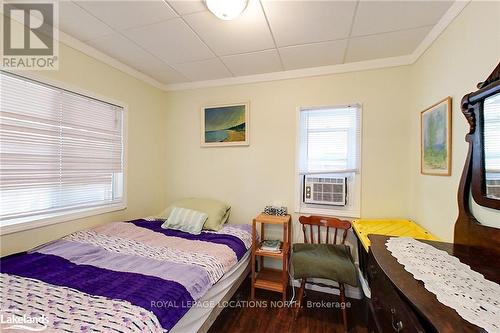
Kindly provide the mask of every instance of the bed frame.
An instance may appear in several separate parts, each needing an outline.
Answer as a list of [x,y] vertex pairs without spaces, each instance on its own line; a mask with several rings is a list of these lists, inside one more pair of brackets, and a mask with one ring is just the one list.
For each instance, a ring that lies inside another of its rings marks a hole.
[[[251,261],[250,259],[244,271],[223,297],[220,302],[225,302],[230,300],[235,293],[239,288],[245,279],[249,276],[251,269]],[[208,331],[215,321],[224,308],[217,306],[214,307],[209,316],[202,325],[196,333],[204,333],[208,332]]]

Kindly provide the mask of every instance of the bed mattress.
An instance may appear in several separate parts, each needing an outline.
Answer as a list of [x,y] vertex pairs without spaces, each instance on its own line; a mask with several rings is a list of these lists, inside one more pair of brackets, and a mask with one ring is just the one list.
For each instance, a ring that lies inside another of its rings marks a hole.
[[242,259],[229,271],[202,297],[189,310],[177,323],[169,333],[199,332],[202,327],[207,327],[207,322],[215,320],[217,316],[213,316],[214,310],[219,310],[216,315],[224,308],[230,304],[229,300],[235,290],[241,283],[250,271],[251,250],[248,250]]

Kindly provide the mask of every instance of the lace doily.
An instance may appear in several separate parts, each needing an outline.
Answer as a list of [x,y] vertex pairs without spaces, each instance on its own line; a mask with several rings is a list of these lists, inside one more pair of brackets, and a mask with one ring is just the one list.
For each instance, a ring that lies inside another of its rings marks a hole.
[[426,289],[436,295],[437,299],[443,304],[454,309],[464,319],[490,332],[500,332],[500,285],[486,279],[479,273],[459,261],[459,259],[450,255],[446,252],[424,243],[411,238],[401,238],[391,237],[386,243],[387,248],[400,264],[417,279],[422,281]]

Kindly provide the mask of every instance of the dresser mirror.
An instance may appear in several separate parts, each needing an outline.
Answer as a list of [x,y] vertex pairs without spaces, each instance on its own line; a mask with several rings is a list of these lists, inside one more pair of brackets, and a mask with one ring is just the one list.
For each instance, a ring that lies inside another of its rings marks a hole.
[[470,132],[467,136],[466,140],[470,143],[472,151],[470,152],[471,164],[471,189],[474,201],[478,204],[485,207],[496,209],[500,209],[500,82],[499,71],[498,66],[488,79],[478,85],[478,90],[465,96],[462,101],[462,111],[469,122],[470,128]]
[[474,215],[469,205],[471,192],[473,201],[479,205],[490,209],[490,213],[496,215],[495,210],[500,210],[500,63],[486,80],[477,85],[477,90],[466,95],[462,98],[461,105],[462,112],[470,127],[465,139],[469,146],[468,152],[458,191],[458,198],[459,214],[455,226],[454,243],[489,249],[496,251],[500,248],[500,228],[492,226],[482,225]]
[[484,105],[483,109],[484,117],[483,123],[484,133],[484,154],[485,176],[485,193],[488,198],[500,200],[500,93],[497,93],[489,97],[484,100]]

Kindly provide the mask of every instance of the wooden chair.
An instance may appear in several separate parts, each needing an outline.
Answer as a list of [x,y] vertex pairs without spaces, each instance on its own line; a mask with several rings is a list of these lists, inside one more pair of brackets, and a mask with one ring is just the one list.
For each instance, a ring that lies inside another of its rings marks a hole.
[[[357,286],[357,272],[351,256],[349,247],[344,244],[347,236],[348,231],[351,227],[351,222],[335,218],[316,216],[301,216],[298,221],[301,223],[304,237],[304,243],[298,243],[293,245],[292,259],[294,267],[294,278],[301,278],[301,283],[297,298],[298,298],[298,305],[295,314],[295,319],[300,310],[306,282],[306,278],[325,278],[338,282],[339,287],[316,283],[319,285],[339,289],[340,295],[340,301],[345,304],[345,283],[355,286]],[[347,315],[345,305],[342,309],[342,313],[344,329],[347,333]],[[326,236],[323,241],[321,230],[326,228]],[[315,238],[314,231],[317,231]],[[329,229],[333,229],[332,233]]]

